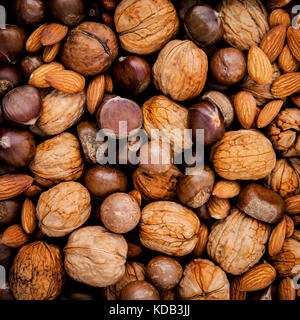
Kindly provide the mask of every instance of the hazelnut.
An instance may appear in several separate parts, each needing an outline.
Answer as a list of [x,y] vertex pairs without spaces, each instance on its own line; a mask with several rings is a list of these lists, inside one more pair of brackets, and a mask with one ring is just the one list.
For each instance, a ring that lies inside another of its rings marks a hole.
[[120,297],[121,300],[159,300],[160,298],[159,294],[156,288],[148,282],[146,281],[141,280],[137,280],[132,282],[131,282],[124,287],[121,292]]

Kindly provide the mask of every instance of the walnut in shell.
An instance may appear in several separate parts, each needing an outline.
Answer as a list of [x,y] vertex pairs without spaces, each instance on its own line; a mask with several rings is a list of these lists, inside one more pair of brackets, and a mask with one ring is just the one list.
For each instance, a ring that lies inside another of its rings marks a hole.
[[217,266],[212,262],[208,260],[204,259],[194,259],[186,265],[184,270],[183,277],[179,285],[178,290],[179,298],[186,300],[229,300],[230,295],[229,282],[227,278],[226,274],[221,268]]
[[36,214],[39,221],[39,226],[42,232],[48,236],[53,237],[61,237],[71,232],[85,223],[89,216],[91,211],[90,195],[87,189],[79,183],[71,181],[72,182],[63,182],[44,192],[40,196],[36,209]]
[[69,133],[65,132],[43,142],[37,147],[35,155],[29,166],[31,171],[34,176],[36,182],[41,185],[48,187],[63,181],[67,181],[76,180],[81,177],[83,173],[84,165],[81,155],[79,142],[75,136]]
[[36,241],[22,247],[17,254],[12,265],[9,276],[9,285],[14,297],[18,300],[54,300],[60,293],[64,283],[65,275],[61,253],[59,247],[42,241]]
[[160,52],[156,61],[153,67],[153,80],[155,85],[158,90],[162,91],[165,95],[169,95],[173,99],[179,101],[189,100],[199,95],[203,89],[207,78],[208,64],[208,60],[204,51],[196,46],[191,40],[173,40],[168,43]]
[[193,250],[197,243],[200,225],[200,221],[194,212],[179,204],[171,201],[157,201],[146,206],[142,211],[142,216],[140,224],[140,242],[146,247],[152,250],[175,256],[183,256],[193,251]]
[[235,275],[240,275],[248,270],[261,259],[265,251],[265,246],[270,235],[270,227],[262,222],[247,216],[236,209],[235,208],[228,217],[215,223],[212,228],[208,240],[207,247],[207,251],[210,257],[220,265],[225,272]]
[[123,236],[108,232],[106,229],[100,226],[88,226],[75,231],[69,237],[68,242],[64,249],[65,258],[64,263],[65,268],[68,275],[77,281],[96,287],[105,287],[115,284],[123,278],[125,271],[125,265],[128,247],[126,242]]

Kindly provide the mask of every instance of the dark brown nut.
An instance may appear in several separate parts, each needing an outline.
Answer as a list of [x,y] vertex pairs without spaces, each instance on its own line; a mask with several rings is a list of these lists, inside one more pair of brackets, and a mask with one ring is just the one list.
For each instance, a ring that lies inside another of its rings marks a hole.
[[177,34],[179,27],[179,20],[177,16],[176,11],[171,1],[167,0],[162,0],[158,1],[152,0],[141,0],[137,2],[133,0],[123,0],[117,7],[114,14],[114,20],[117,33],[118,32],[121,45],[126,51],[140,55],[149,54],[159,50],[172,38]]
[[79,142],[75,136],[67,132],[58,135],[53,138],[46,140],[37,146],[35,155],[29,166],[29,168],[33,174],[36,182],[41,185],[48,187],[63,181],[69,181],[76,180],[82,176],[84,167],[83,159],[82,159],[80,151],[80,146]]
[[107,197],[104,201],[101,206],[101,219],[105,227],[109,230],[115,233],[125,233],[130,231],[136,227],[139,222],[141,215],[140,207],[134,198],[128,194],[118,192],[120,193],[115,193]]
[[278,221],[283,215],[284,211],[284,200],[275,192],[257,183],[251,183],[244,187],[240,193],[238,199],[238,207],[244,212],[252,217],[264,222],[270,223],[274,223]]
[[176,186],[182,173],[174,164],[167,172],[160,174],[156,175],[151,175],[145,171],[139,168],[134,171],[133,176],[133,181],[135,188],[141,192],[143,199],[147,200],[174,200],[176,196]]
[[34,27],[38,25],[43,21],[45,14],[45,5],[43,1],[41,0],[15,0],[12,7],[12,11],[14,16],[17,20],[18,24],[19,24],[26,27]]
[[11,122],[16,124],[23,125],[33,125],[37,120],[40,114],[42,107],[42,102],[40,94],[38,90],[32,86],[28,85],[15,88],[7,93],[4,97],[2,101],[2,107],[3,113],[6,119]]
[[128,251],[127,258],[130,259],[135,258],[140,255],[143,251],[143,249],[141,245],[130,242],[127,242],[128,246]]
[[33,72],[34,71],[43,64],[43,60],[41,56],[28,54],[27,55],[23,57],[20,63],[20,65],[22,72],[26,75],[24,76],[29,77]]
[[96,120],[99,128],[103,130],[106,135],[114,138],[121,139],[130,136],[134,135],[141,127],[143,123],[143,118],[142,111],[140,107],[137,103],[132,100],[124,98],[118,96],[111,98],[105,99],[99,108],[96,116]]
[[[8,268],[10,265],[13,259],[14,253],[13,249],[9,247],[2,242],[2,234],[0,234],[0,265],[5,266],[3,267]],[[1,213],[1,201],[0,203],[0,215]],[[1,301],[1,297],[0,299]]]
[[176,9],[177,7],[178,16],[183,20],[186,13],[189,9],[196,5],[200,5],[206,1],[202,0],[179,0],[180,1],[177,1]]
[[229,300],[230,296],[230,286],[225,272],[221,268],[217,266],[212,262],[208,260],[204,259],[194,259],[185,266],[183,276],[178,288],[178,294],[180,299],[189,300]]
[[210,69],[213,76],[217,81],[223,84],[230,85],[234,84],[242,80],[246,72],[246,62],[244,54],[239,50],[235,48],[223,48],[216,52],[212,57],[210,61]]
[[2,127],[0,130],[0,160],[4,162],[9,165],[16,167],[23,167],[29,164],[33,157],[36,151],[36,147],[33,135],[30,132],[13,128],[6,127]]
[[183,271],[181,265],[173,258],[165,256],[157,256],[151,260],[148,264],[146,268],[146,274],[148,279],[153,283],[155,287],[161,290],[168,290],[174,288],[178,284],[181,279]]
[[106,25],[94,22],[84,22],[70,31],[67,39],[62,49],[61,58],[64,65],[69,68],[84,75],[89,76],[95,75],[106,71],[111,65],[117,56],[118,52],[118,44],[114,32]]
[[200,225],[200,221],[193,211],[190,210],[177,203],[169,201],[157,201],[148,205],[142,210],[142,214],[140,226],[140,242],[146,247],[152,250],[175,256],[183,256],[193,251],[198,239],[197,238]]
[[192,172],[194,174],[187,175],[183,175],[180,179],[177,185],[177,196],[180,201],[184,204],[188,206],[193,208],[197,208],[201,207],[205,203],[206,203],[211,195],[215,179],[214,173],[208,166],[204,166],[204,168],[195,168]]
[[89,226],[78,229],[69,236],[68,242],[64,249],[65,258],[64,263],[65,268],[68,275],[77,281],[96,287],[105,287],[116,283],[121,280],[125,272],[125,266],[127,251],[127,244],[125,240],[121,235],[117,235],[109,232],[104,228],[100,226]]
[[221,18],[218,12],[214,10],[214,9],[207,5],[195,5],[188,10],[185,14],[184,19],[184,26],[189,38],[202,47],[206,47],[211,46],[221,40],[223,33]]
[[52,15],[63,23],[69,26],[73,26],[79,23],[84,19],[85,15],[85,1],[83,0],[52,0],[48,1],[48,7]]
[[93,196],[97,199],[104,199],[109,195],[116,192],[126,192],[127,186],[127,178],[125,174],[121,171],[117,169],[108,166],[96,165],[88,170],[85,175],[85,185]]
[[125,94],[132,96],[136,96],[145,90],[149,86],[151,79],[151,70],[150,66],[147,61],[140,57],[134,56],[125,56],[117,59],[112,68],[112,75],[113,81],[117,88]]
[[268,134],[273,144],[275,149],[279,150],[285,157],[299,156],[300,154],[299,138],[300,124],[300,109],[296,108],[286,108],[281,111],[276,118],[268,128]]
[[159,300],[160,298],[159,293],[155,287],[148,282],[146,281],[141,280],[137,280],[132,282],[131,282],[124,287],[121,292],[120,296],[120,300]]
[[11,65],[0,65],[0,96],[1,96],[6,92],[12,89],[17,86],[21,83],[22,77],[21,73],[18,69]]
[[192,41],[186,40],[173,40],[168,43],[160,52],[152,70],[153,74],[153,81],[157,89],[161,91],[166,95],[170,95],[172,99],[179,101],[189,100],[199,95],[203,89],[207,78],[208,60],[204,51],[196,46]]
[[18,200],[13,199],[11,200],[0,201],[0,228],[8,226],[14,224],[19,217],[19,214],[21,210],[21,208],[20,204]]
[[223,220],[221,220],[214,224],[210,233],[207,245],[207,251],[210,257],[220,265],[225,272],[235,275],[240,275],[248,270],[260,260],[266,250],[265,246],[269,238],[271,230],[269,226],[240,212],[237,210],[233,210],[229,216]]
[[204,145],[207,146],[212,144],[222,138],[225,132],[224,119],[218,108],[213,104],[207,101],[203,101],[196,104],[189,108],[188,119],[189,126],[192,130],[193,141],[197,141],[197,129],[204,129]]
[[41,241],[33,242],[22,247],[15,258],[9,275],[9,285],[16,300],[54,300],[60,293],[64,284],[65,274],[63,266],[63,262],[60,250],[56,245],[46,243]]

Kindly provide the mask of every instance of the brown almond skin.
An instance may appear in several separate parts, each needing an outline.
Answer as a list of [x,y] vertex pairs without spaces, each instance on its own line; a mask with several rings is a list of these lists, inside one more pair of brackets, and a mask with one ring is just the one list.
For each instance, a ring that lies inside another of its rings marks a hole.
[[21,207],[19,201],[15,199],[11,199],[11,200],[0,201],[0,228],[11,225],[16,221],[19,216],[20,210],[21,212]]
[[241,192],[238,199],[238,207],[247,214],[255,218],[268,223],[274,223],[279,220],[282,216],[284,211],[284,201],[278,194],[273,191],[268,189],[257,183],[251,183],[246,186]]
[[22,193],[30,187],[33,181],[33,177],[23,174],[7,174],[0,177],[0,200],[6,200],[14,197],[21,194]]

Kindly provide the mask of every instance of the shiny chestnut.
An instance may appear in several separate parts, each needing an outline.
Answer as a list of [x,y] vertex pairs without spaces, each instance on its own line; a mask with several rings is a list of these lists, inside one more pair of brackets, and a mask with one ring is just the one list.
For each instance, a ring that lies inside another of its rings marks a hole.
[[5,92],[10,90],[19,85],[20,85],[22,78],[21,72],[15,67],[12,65],[0,65],[0,96],[4,94]]
[[[15,199],[12,199],[8,200],[0,201],[0,228],[4,228],[13,224],[16,223],[16,222],[20,215],[21,207],[19,201]],[[1,258],[0,260],[0,266],[1,264]]]
[[15,0],[13,4],[12,11],[13,15],[16,17],[18,24],[19,24],[26,27],[31,27],[38,26],[44,20],[45,14],[45,6],[44,1],[40,0]]
[[157,290],[153,285],[146,281],[141,280],[137,280],[127,284],[122,290],[120,295],[120,299],[123,300],[159,300],[160,298],[159,294]]
[[27,54],[28,55],[24,56],[20,62],[20,65],[21,69],[25,76],[29,77],[33,71],[39,67],[44,63],[41,56],[37,55]]
[[187,11],[194,6],[199,5],[205,3],[205,0],[181,0],[177,1],[177,12],[180,18],[183,20]]

